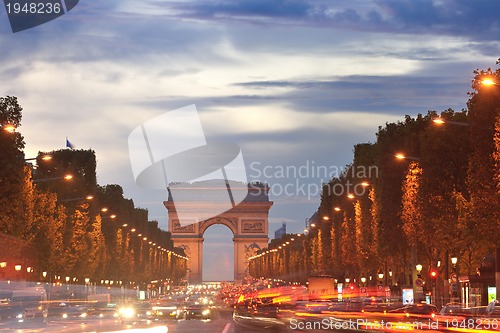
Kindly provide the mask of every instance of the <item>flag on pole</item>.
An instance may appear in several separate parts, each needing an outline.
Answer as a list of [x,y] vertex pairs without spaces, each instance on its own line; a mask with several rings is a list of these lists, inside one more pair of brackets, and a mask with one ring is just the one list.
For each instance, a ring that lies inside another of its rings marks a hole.
[[69,141],[67,137],[66,138],[66,148],[73,149],[76,147]]

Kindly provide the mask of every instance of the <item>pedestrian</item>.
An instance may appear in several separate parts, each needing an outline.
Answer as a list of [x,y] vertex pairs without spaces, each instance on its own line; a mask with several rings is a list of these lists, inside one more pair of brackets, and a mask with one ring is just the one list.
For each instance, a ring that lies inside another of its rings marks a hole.
[[493,300],[489,303],[487,307],[487,311],[486,311],[489,316],[494,310],[495,308],[495,306],[498,301],[494,299],[495,300]]

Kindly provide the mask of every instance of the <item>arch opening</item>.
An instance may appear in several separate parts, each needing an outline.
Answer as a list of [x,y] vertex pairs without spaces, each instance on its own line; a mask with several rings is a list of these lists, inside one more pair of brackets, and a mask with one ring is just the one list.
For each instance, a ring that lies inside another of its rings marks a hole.
[[232,240],[233,234],[229,227],[225,225],[217,223],[210,226],[205,230],[203,235],[204,241],[203,240],[202,277],[202,281],[206,282],[213,281],[233,281],[234,277],[234,245]]

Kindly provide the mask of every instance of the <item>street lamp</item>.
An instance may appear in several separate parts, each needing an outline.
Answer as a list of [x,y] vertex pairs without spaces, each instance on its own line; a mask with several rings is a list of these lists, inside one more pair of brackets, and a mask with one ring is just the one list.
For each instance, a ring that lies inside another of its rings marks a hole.
[[458,279],[457,272],[457,268],[458,258],[455,256],[451,258],[451,260],[453,267],[452,289],[452,297],[454,302],[456,296],[458,293],[458,288],[457,283]]
[[417,157],[407,156],[401,153],[398,153],[394,155],[396,159],[402,160],[406,159],[411,160],[417,160],[417,161],[421,159]]
[[483,85],[488,86],[499,86],[499,84],[492,79],[490,78],[486,78],[481,81],[482,86]]
[[438,124],[436,125],[451,124],[461,126],[468,126],[471,124],[464,122],[460,122],[448,120],[446,120],[440,117],[432,119],[433,123]]
[[63,176],[53,177],[38,179],[33,180],[33,183],[39,183],[46,182],[54,180],[71,180],[73,179],[73,175],[69,174],[67,174]]
[[2,129],[7,132],[10,133],[11,133],[15,132],[16,128],[14,125],[8,124],[6,124],[2,126]]
[[423,268],[421,264],[417,264],[416,267],[417,273],[420,274]]
[[[53,158],[52,155],[48,154],[44,154],[46,155],[42,155],[40,159],[43,161],[48,161],[52,159]],[[35,160],[38,158],[36,157],[32,158],[27,158],[23,160],[25,161],[30,161]]]
[[22,268],[22,265],[18,265],[20,264],[16,265],[15,264],[14,268],[17,273],[18,279],[19,280],[21,280],[20,272]]

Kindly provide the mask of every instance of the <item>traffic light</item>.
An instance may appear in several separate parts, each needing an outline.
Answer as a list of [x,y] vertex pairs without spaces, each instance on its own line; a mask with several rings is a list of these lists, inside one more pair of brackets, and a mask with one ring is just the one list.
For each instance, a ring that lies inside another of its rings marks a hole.
[[436,278],[438,274],[436,270],[431,270],[430,272],[430,276],[433,280],[434,279]]

